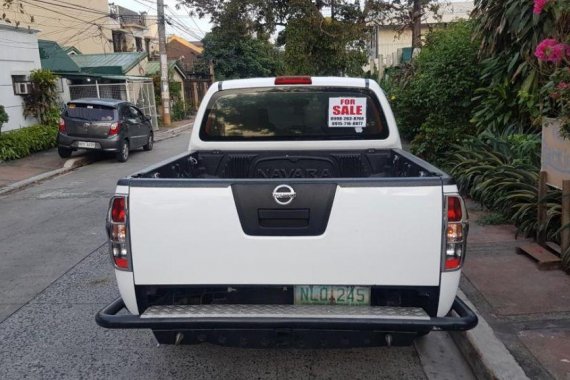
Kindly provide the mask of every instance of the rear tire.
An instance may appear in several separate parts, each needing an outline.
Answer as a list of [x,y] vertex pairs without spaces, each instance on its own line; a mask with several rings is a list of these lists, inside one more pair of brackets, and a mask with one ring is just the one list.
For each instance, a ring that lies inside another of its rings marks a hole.
[[72,153],[72,149],[62,147],[58,147],[58,153],[61,158],[68,158],[70,157]]
[[127,140],[123,140],[121,143],[119,150],[116,154],[116,157],[117,161],[121,162],[125,162],[128,160],[129,156],[129,145]]
[[147,142],[148,143],[144,145],[143,148],[146,151],[150,151],[153,149],[154,139],[153,132],[150,132],[149,135]]

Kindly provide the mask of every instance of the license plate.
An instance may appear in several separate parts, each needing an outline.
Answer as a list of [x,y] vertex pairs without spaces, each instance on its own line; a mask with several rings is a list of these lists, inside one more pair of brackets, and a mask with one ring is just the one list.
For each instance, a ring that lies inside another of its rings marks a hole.
[[78,147],[81,148],[96,148],[96,143],[94,142],[85,142],[79,141],[78,143]]
[[311,285],[304,285],[302,286],[295,286],[295,297],[294,302],[298,305],[338,305],[361,306],[370,306],[370,287],[350,286],[333,286]]

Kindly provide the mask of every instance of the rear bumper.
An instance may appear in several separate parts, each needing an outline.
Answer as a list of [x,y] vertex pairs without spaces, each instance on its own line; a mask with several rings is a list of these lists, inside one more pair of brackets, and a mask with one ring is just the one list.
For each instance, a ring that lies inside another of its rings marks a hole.
[[[57,138],[58,146],[60,147],[72,149],[81,149],[103,151],[116,152],[120,150],[120,144],[122,139],[120,135],[115,136],[107,138],[101,138],[81,137],[71,136],[59,133]],[[96,148],[78,148],[78,141],[87,142],[92,142],[96,144]]]
[[434,317],[422,320],[405,319],[367,318],[305,318],[297,316],[267,317],[233,317],[173,318],[142,318],[137,315],[120,313],[125,307],[123,300],[118,298],[96,314],[96,321],[99,326],[116,329],[134,329],[141,328],[161,331],[213,329],[236,329],[241,330],[284,329],[380,331],[425,333],[434,330],[453,330],[458,331],[469,330],[477,325],[478,319],[476,315],[460,298],[456,297],[449,315],[445,317]]

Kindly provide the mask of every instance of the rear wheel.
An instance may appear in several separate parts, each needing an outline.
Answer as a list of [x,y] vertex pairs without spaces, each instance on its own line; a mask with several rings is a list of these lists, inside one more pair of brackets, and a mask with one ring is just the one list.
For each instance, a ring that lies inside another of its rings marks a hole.
[[63,147],[58,147],[58,153],[61,158],[68,158],[70,157],[72,153],[72,149],[67,148]]
[[120,162],[125,162],[128,160],[129,154],[129,145],[127,140],[123,140],[121,143],[119,150],[116,155],[117,160]]
[[148,137],[147,144],[144,145],[143,148],[146,151],[151,151],[153,148],[154,141],[153,132],[150,132]]

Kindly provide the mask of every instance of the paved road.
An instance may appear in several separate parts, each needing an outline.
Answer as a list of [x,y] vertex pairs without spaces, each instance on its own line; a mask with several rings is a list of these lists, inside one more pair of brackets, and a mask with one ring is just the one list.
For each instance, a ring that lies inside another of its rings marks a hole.
[[178,137],[156,144],[154,152],[134,152],[127,164],[119,164],[111,160],[104,160],[28,189],[0,198],[0,377],[4,379],[33,378],[131,378],[146,379],[169,378],[281,378],[286,379],[324,378],[471,379],[471,374],[446,334],[430,334],[412,347],[338,350],[259,350],[226,348],[209,345],[173,347],[157,346],[149,331],[128,330],[104,330],[94,323],[94,313],[118,296],[106,248],[103,226],[107,203],[118,178],[186,150],[189,132]]

